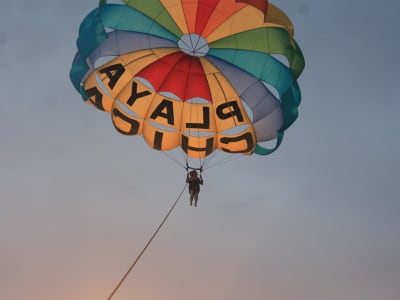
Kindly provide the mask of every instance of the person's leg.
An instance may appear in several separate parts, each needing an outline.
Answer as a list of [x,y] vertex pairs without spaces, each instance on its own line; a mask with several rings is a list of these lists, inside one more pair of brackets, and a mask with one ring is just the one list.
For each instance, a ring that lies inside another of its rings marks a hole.
[[194,191],[191,191],[190,194],[190,204],[192,207],[193,200],[195,195]]
[[196,192],[194,196],[195,204],[196,208],[197,207],[198,197],[198,192]]

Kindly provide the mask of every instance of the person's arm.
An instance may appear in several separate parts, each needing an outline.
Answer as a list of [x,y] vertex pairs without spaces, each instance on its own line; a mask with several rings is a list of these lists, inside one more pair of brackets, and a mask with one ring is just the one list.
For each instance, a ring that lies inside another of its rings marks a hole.
[[203,179],[201,173],[200,176],[200,184],[203,185]]
[[187,173],[186,182],[187,183],[189,183],[189,173]]

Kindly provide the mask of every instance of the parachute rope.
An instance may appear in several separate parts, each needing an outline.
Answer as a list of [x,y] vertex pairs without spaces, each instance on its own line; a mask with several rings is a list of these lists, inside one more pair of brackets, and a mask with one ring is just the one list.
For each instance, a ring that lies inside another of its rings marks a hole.
[[175,158],[167,152],[160,152],[162,153],[170,159],[179,165],[183,168],[186,169],[185,165],[179,161],[179,160]]
[[107,299],[107,300],[111,300],[120,287],[128,276],[135,266],[136,264],[145,252],[160,230],[178,203],[181,197],[187,186],[187,182],[177,198],[164,218],[147,243],[131,265],[128,270],[116,286],[110,295]]

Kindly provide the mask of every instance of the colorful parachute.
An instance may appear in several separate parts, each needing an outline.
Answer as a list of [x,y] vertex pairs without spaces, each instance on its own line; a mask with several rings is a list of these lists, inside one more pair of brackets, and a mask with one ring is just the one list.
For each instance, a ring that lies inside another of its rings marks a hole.
[[[300,49],[293,37],[293,26],[288,17],[278,8],[264,0],[123,0],[124,4],[110,4],[103,0],[82,22],[77,43],[78,51],[73,62],[70,74],[71,81],[86,102],[111,114],[113,124],[120,133],[127,135],[142,135],[151,148],[164,151],[180,148],[190,158],[201,159],[218,150],[232,154],[270,154],[281,144],[284,131],[296,120],[301,97],[297,80],[304,67],[304,59]],[[275,146],[267,148],[262,142],[275,141]]]

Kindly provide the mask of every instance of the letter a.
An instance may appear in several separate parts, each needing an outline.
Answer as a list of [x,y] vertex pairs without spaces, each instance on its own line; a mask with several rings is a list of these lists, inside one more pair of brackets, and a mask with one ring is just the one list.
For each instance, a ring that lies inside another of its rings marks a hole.
[[[156,108],[151,115],[150,118],[155,120],[159,116],[164,118],[167,119],[169,125],[174,125],[174,119],[173,104],[172,102],[165,99],[163,99],[163,100]],[[166,110],[166,112],[163,112],[163,110]]]
[[109,86],[111,90],[112,89],[114,88],[118,81],[121,77],[124,74],[125,70],[124,66],[121,64],[116,64],[108,67],[104,68],[99,71],[101,72],[99,73],[106,74],[109,79],[108,87]]
[[[97,108],[104,111],[105,110],[103,104],[103,94],[99,91],[97,87],[93,87],[84,91],[86,92],[86,93],[89,97],[89,101],[94,104]],[[91,98],[94,97],[94,99]]]

